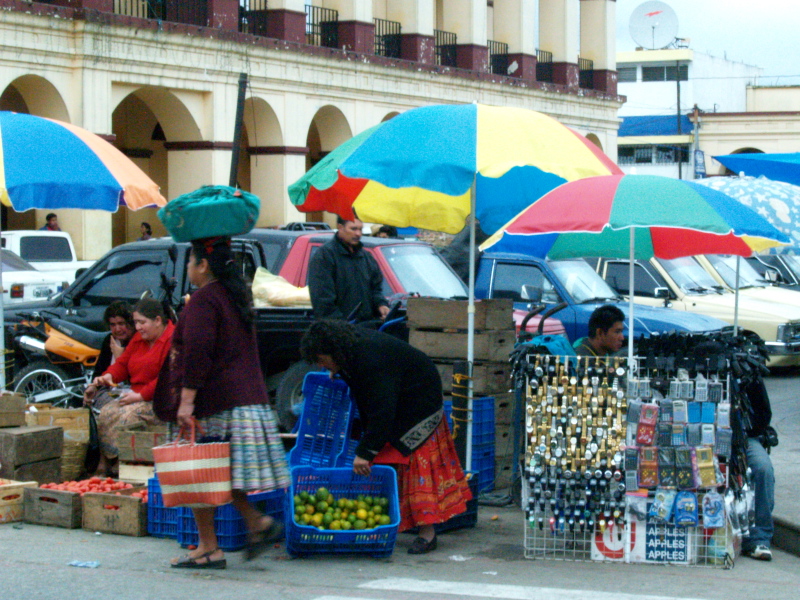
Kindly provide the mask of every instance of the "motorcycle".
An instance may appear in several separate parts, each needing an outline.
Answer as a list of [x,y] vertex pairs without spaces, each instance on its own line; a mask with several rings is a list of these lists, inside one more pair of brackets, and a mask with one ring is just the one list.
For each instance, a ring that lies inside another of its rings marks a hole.
[[107,332],[95,332],[42,311],[24,315],[25,319],[13,326],[13,346],[16,356],[15,376],[11,386],[14,391],[25,395],[29,403],[47,402],[56,406],[73,407],[82,405],[84,387],[90,382]]

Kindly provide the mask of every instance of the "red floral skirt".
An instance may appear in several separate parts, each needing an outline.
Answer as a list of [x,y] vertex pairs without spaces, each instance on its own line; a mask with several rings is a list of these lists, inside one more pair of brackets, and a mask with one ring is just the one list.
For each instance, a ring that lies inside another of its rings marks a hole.
[[468,482],[461,467],[446,420],[443,418],[441,423],[427,441],[411,454],[408,464],[392,465],[397,469],[401,520],[399,530],[401,532],[414,527],[442,523],[467,510],[466,502],[472,498]]

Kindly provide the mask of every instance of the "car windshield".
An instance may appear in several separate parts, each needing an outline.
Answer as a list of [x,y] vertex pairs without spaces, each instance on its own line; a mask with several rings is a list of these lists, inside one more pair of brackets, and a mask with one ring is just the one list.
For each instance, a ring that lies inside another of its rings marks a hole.
[[[736,281],[737,257],[730,255],[706,255],[706,257],[719,275],[731,289],[736,289]],[[768,287],[769,283],[759,275],[752,265],[745,260],[739,260],[739,288]]]
[[14,253],[8,250],[2,250],[2,269],[5,272],[20,271],[37,271],[34,267]]
[[377,248],[385,258],[400,282],[407,294],[418,294],[424,297],[450,298],[457,297],[466,297],[468,293],[466,286],[449,268],[442,258],[438,255],[432,247],[421,244],[396,244]]
[[581,259],[576,260],[562,260],[549,262],[558,279],[572,298],[575,303],[601,302],[620,299],[618,295],[596,272],[591,266]]
[[800,279],[800,256],[788,254],[784,254],[783,257],[787,266],[792,272],[799,281]]
[[685,257],[670,260],[664,259],[658,259],[659,262],[682,291],[692,294],[705,294],[717,292],[721,292],[722,288],[705,269],[704,270],[693,257]]
[[32,262],[71,262],[73,257],[68,238],[59,236],[33,235],[20,238],[20,255],[26,260]]

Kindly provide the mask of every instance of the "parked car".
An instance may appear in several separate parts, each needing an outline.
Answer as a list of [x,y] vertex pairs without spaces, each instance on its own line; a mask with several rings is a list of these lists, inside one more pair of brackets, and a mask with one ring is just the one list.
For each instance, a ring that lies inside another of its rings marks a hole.
[[777,254],[755,255],[747,259],[747,262],[764,278],[777,284],[777,285],[791,289],[800,289],[800,258],[797,254],[783,253]]
[[[756,270],[744,259],[740,259],[738,268],[739,272],[739,292],[743,295],[764,300],[768,302],[775,302],[800,307],[800,290],[793,290],[777,286],[760,276]],[[718,281],[733,292],[736,288],[737,257],[728,255],[702,255],[694,257],[702,267]]]
[[[691,256],[672,260],[656,259],[635,262],[634,294],[636,303],[651,306],[667,306],[681,311],[712,316],[733,325],[736,299],[734,293],[718,282]],[[800,307],[772,302],[741,295],[738,304],[738,323],[740,327],[756,333],[765,340],[770,356],[768,366],[788,366],[800,364]],[[593,265],[597,271],[615,290],[624,295],[629,293],[629,259],[593,259],[583,259]]]
[[3,301],[5,305],[13,303],[25,302],[50,298],[50,297],[63,290],[63,283],[47,273],[43,273],[34,268],[31,264],[21,258],[12,251],[3,249],[2,254],[2,283]]
[[61,282],[72,283],[80,272],[94,264],[94,261],[82,261],[78,260],[69,232],[34,230],[13,230],[2,232],[2,247],[12,251],[31,264],[39,271],[50,273],[49,277],[56,279]]

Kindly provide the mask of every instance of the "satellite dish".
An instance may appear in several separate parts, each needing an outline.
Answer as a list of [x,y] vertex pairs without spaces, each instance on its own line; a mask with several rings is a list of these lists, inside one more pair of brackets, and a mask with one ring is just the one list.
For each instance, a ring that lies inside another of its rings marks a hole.
[[645,2],[637,7],[631,15],[629,23],[629,31],[634,42],[640,47],[652,50],[665,48],[675,41],[678,30],[678,19],[672,8],[663,2],[654,0]]

